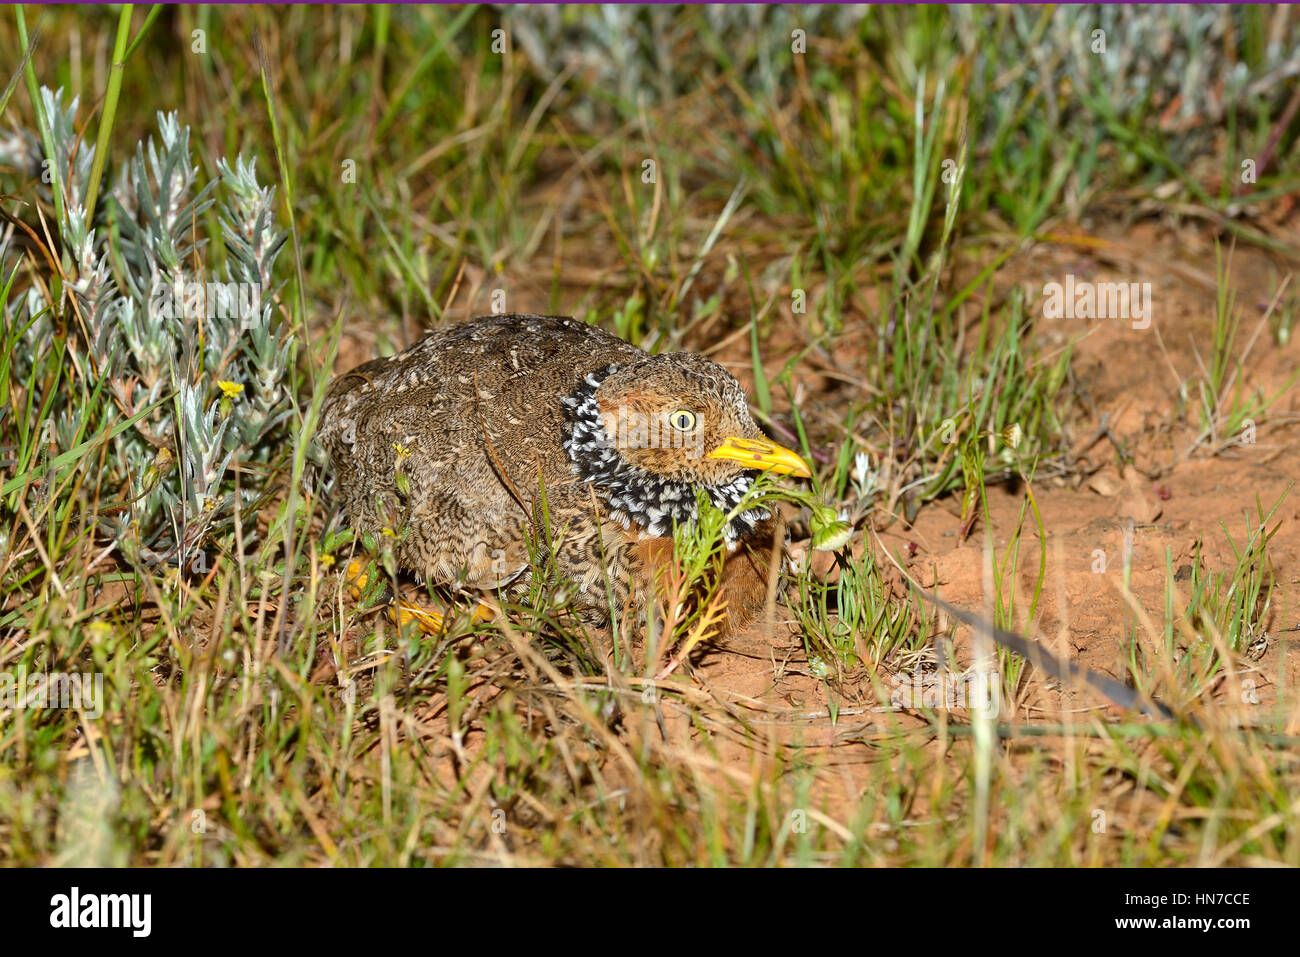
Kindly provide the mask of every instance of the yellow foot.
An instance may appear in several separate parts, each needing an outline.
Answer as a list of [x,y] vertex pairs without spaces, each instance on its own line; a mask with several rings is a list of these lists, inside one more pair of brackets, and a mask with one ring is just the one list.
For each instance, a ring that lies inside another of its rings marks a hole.
[[[425,634],[436,637],[445,631],[444,615],[440,612],[424,610],[395,596],[388,601],[386,611],[388,618],[400,627],[412,622]],[[375,596],[369,594],[371,565],[355,558],[348,566],[346,574],[347,587],[352,598],[359,602],[369,597],[372,602]],[[489,621],[494,617],[492,611],[481,602],[476,604],[470,618],[474,622]]]

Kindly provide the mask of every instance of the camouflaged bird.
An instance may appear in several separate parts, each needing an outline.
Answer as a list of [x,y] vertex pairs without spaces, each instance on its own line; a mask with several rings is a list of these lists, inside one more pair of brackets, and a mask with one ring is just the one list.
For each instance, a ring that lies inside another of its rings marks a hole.
[[[688,352],[654,355],[577,319],[536,315],[505,315],[479,318],[438,330],[390,358],[374,360],[336,378],[326,394],[318,440],[332,460],[338,494],[349,524],[361,535],[392,534],[398,567],[433,582],[457,588],[495,589],[524,581],[529,531],[546,523],[556,567],[576,586],[575,603],[585,622],[608,628],[610,607],[638,614],[648,598],[647,545],[671,539],[673,524],[695,519],[697,488],[725,511],[740,503],[760,469],[807,477],[809,468],[795,453],[765,438],[749,414],[746,396],[734,377],[716,363]],[[725,531],[730,550],[754,540],[769,548],[772,522],[764,509],[738,513]]]

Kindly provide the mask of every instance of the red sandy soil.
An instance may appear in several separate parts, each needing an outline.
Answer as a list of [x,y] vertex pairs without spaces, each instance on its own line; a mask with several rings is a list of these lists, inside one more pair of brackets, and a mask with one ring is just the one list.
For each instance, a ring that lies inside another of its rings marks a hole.
[[[1266,633],[1237,667],[1254,678],[1261,705],[1269,704],[1283,665],[1277,640],[1300,623],[1296,584],[1300,579],[1300,490],[1288,490],[1300,469],[1300,449],[1294,441],[1300,386],[1287,384],[1300,366],[1300,345],[1278,346],[1268,328],[1259,328],[1285,267],[1258,253],[1235,252],[1230,275],[1242,316],[1234,350],[1238,356],[1253,341],[1241,374],[1246,391],[1279,396],[1256,426],[1255,441],[1213,453],[1206,443],[1194,449],[1200,416],[1195,382],[1211,351],[1216,310],[1213,248],[1190,257],[1184,244],[1143,225],[1121,240],[1093,240],[1094,248],[1041,244],[1008,263],[998,276],[1001,289],[1021,282],[1032,305],[1041,301],[1043,283],[1073,272],[1078,280],[1130,282],[1152,278],[1154,307],[1150,329],[1134,329],[1127,320],[1038,319],[1035,333],[1048,349],[1076,339],[1072,366],[1077,383],[1091,399],[1097,414],[1082,409],[1072,422],[1074,470],[1067,476],[1036,480],[1033,488],[1047,537],[1047,568],[1039,612],[1032,624],[1022,620],[1038,573],[1041,540],[1031,518],[1021,533],[1016,630],[1030,633],[1059,655],[1123,680],[1126,652],[1120,641],[1133,616],[1123,592],[1123,556],[1130,542],[1132,596],[1162,624],[1168,561],[1175,571],[1176,608],[1187,605],[1187,579],[1199,544],[1204,569],[1223,573],[1236,565],[1229,537],[1241,547],[1264,513],[1281,503],[1268,525],[1279,529],[1267,548],[1277,578]],[[991,526],[981,523],[961,542],[959,504],[955,497],[925,506],[912,526],[882,518],[874,553],[882,542],[916,580],[964,608],[983,613],[985,546],[989,540],[1000,560],[1022,517],[1024,488],[993,484],[987,492]],[[826,707],[820,681],[799,680],[806,664],[798,635],[751,634],[702,661],[710,685],[775,702],[794,698]],[[1091,691],[1042,694],[1058,683],[1031,679],[1018,699],[1020,720],[1051,720],[1056,710],[1106,705]],[[871,681],[863,677],[839,689],[864,705],[883,705]],[[1298,664],[1293,654],[1286,662],[1286,686],[1295,687]],[[1156,655],[1154,638],[1138,625],[1138,641]],[[771,374],[780,369],[787,357],[772,353],[766,361]],[[1099,415],[1107,418],[1113,438],[1098,434]],[[1180,383],[1191,383],[1187,401],[1179,402]],[[1122,466],[1115,441],[1133,458]],[[967,631],[958,629],[959,660]],[[1142,269],[1123,268],[1140,257]],[[1240,436],[1218,436],[1220,446]],[[786,664],[774,670],[771,657]]]

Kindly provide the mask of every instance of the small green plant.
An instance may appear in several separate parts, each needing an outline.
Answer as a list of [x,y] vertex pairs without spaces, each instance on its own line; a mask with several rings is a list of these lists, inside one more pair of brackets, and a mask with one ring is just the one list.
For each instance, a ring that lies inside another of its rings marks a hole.
[[869,549],[863,548],[856,557],[846,550],[838,553],[834,577],[820,579],[804,572],[797,575],[788,599],[792,611],[797,619],[809,659],[833,665],[825,674],[838,674],[862,664],[877,666],[897,652],[915,650],[916,643],[925,630],[915,605],[909,600],[899,600],[881,574]]
[[[1208,360],[1199,356],[1201,375],[1196,381],[1200,402],[1200,433],[1193,444],[1193,449],[1205,443],[1214,453],[1240,443],[1244,434],[1252,436],[1274,403],[1300,378],[1300,371],[1293,374],[1272,397],[1265,396],[1260,390],[1248,388],[1244,365],[1258,337],[1259,329],[1252,334],[1244,348],[1238,353],[1237,342],[1241,316],[1230,281],[1231,257],[1225,260],[1221,246],[1216,243],[1216,267],[1217,289],[1215,319]],[[1260,321],[1261,328],[1275,312],[1278,316],[1278,335],[1291,324],[1284,304],[1280,309],[1276,295],[1268,313]]]
[[[75,99],[64,107],[62,93],[41,89],[45,126],[38,136],[19,137],[25,155],[7,157],[14,166],[44,168],[43,141],[53,146],[52,162],[65,172],[57,241],[67,253],[49,277],[33,262],[19,263],[6,248],[0,262],[12,290],[21,284],[23,292],[8,298],[0,322],[2,338],[17,348],[1,390],[21,381],[27,401],[39,398],[39,428],[26,434],[52,449],[75,450],[91,435],[101,435],[101,485],[122,490],[122,501],[101,511],[101,532],[115,539],[126,558],[206,571],[206,547],[227,547],[234,511],[252,507],[259,496],[258,483],[238,479],[257,474],[276,454],[294,404],[287,380],[294,356],[294,337],[279,314],[274,266],[286,237],[274,224],[275,189],[259,185],[252,161],[216,162],[219,178],[200,187],[186,129],[173,114],[158,114],[158,138],[139,144],[98,212],[83,209],[95,151],[77,132]],[[14,510],[25,485],[27,500],[85,464],[82,456],[34,460],[30,441],[21,466],[7,487],[6,509]],[[115,428],[125,416],[131,427]]]
[[[1266,625],[1271,613],[1275,574],[1267,546],[1280,527],[1280,523],[1268,528],[1285,495],[1266,513],[1257,501],[1257,524],[1252,528],[1248,517],[1245,541],[1238,543],[1225,526],[1223,532],[1235,558],[1234,564],[1222,573],[1207,569],[1199,541],[1190,561],[1191,571],[1187,587],[1187,600],[1181,619],[1194,637],[1190,651],[1194,659],[1206,659],[1206,676],[1211,675],[1223,668],[1223,653],[1244,654],[1266,637]],[[1173,617],[1166,626],[1166,637],[1172,640]],[[1175,588],[1172,573],[1168,577],[1167,588]]]

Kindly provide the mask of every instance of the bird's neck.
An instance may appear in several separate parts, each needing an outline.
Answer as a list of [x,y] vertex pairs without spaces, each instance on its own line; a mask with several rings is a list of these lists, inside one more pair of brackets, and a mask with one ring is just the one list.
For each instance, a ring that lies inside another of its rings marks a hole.
[[[749,491],[753,480],[751,474],[743,473],[731,481],[717,485],[695,484],[654,474],[628,462],[609,438],[602,422],[595,393],[603,380],[618,369],[617,363],[585,376],[572,396],[563,399],[569,427],[564,443],[575,473],[581,480],[591,484],[613,517],[629,528],[635,527],[646,537],[671,536],[674,524],[692,524],[697,518],[696,488],[703,491],[714,505],[725,513],[735,508]],[[757,524],[771,516],[764,508],[754,508],[740,512],[728,524],[724,534],[729,544],[753,532]]]

